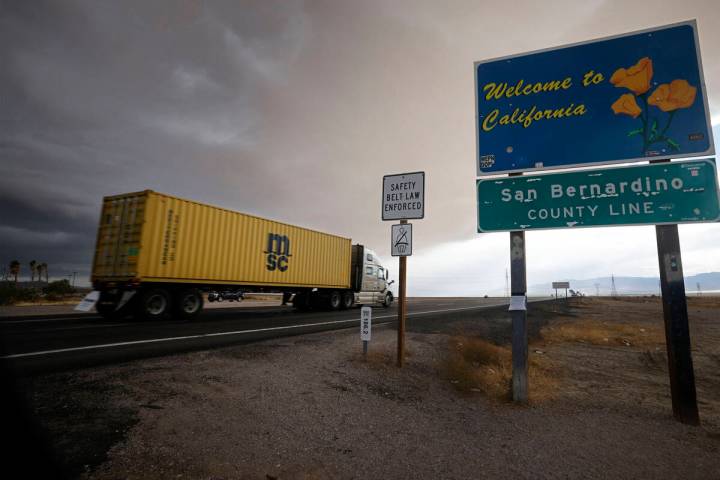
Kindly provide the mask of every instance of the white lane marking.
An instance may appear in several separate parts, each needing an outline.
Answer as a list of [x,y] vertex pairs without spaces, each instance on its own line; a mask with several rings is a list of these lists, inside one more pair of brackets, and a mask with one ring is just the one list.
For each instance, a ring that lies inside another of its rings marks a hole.
[[[194,335],[162,338],[94,345],[42,351],[9,355],[0,357],[0,359],[11,359],[62,353],[95,349],[110,348],[114,347],[153,343],[174,341],[243,334],[282,330],[293,329],[315,326],[321,326],[352,322],[359,323],[359,318],[352,319],[295,325],[272,327],[235,331],[210,333]],[[413,316],[436,313],[488,308],[498,306],[506,305],[506,303],[468,307],[407,313],[407,316]],[[386,315],[376,316],[375,319],[396,318],[396,315]]]

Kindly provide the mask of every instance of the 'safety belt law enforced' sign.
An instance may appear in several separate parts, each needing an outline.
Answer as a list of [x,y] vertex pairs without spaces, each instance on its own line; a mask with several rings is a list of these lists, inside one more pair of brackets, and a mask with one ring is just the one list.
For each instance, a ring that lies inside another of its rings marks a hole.
[[393,175],[387,175],[383,177],[382,220],[396,220],[419,219],[424,218],[424,198],[425,176],[424,172],[409,173]]

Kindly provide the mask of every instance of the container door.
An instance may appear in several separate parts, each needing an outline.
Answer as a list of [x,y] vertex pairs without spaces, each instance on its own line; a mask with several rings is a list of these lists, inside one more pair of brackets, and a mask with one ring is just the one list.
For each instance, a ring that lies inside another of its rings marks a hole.
[[146,201],[146,196],[141,194],[124,197],[118,197],[105,200],[99,229],[94,273],[94,277],[134,277],[137,273],[137,266],[140,244],[140,237]]

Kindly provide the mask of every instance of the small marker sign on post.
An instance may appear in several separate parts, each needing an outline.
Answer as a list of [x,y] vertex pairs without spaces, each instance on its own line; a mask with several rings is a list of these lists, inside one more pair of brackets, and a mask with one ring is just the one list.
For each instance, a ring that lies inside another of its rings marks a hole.
[[372,313],[372,308],[364,305],[361,309],[360,336],[363,343],[363,354],[367,355],[368,348],[368,344],[371,339],[372,319],[371,321]]

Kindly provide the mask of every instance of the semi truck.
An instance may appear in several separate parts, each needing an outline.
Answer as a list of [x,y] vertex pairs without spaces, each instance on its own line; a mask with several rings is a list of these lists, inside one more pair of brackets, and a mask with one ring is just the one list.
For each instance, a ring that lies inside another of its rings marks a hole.
[[133,316],[144,319],[159,319],[171,316],[189,320],[202,312],[205,293],[233,288],[248,293],[282,293],[298,309],[347,309],[357,305],[379,304],[388,307],[393,301],[388,273],[375,252],[346,238],[147,190],[103,198],[91,278],[93,286],[100,294],[94,308],[104,317]]

